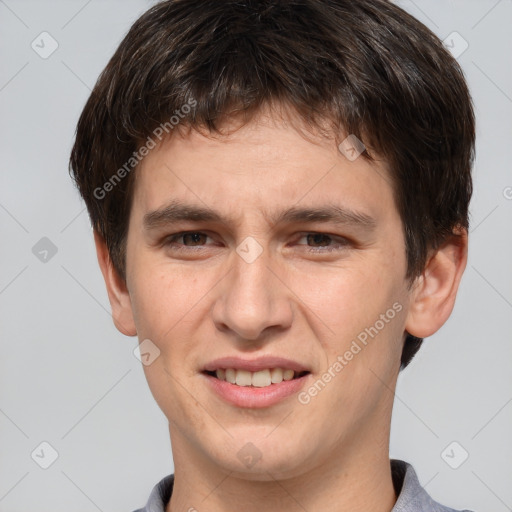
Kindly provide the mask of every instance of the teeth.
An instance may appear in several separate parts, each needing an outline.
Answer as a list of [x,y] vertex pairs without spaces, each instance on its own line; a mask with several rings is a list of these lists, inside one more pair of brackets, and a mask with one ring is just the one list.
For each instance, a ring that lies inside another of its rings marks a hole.
[[251,372],[243,370],[239,370],[237,371],[236,372],[236,385],[241,386],[251,386],[252,382],[252,377]]
[[294,376],[294,371],[289,369],[285,369],[283,373],[283,380],[287,381],[288,380],[292,380]]
[[[233,369],[226,369],[225,374],[225,380],[230,383],[233,384],[237,383],[236,382],[236,371]],[[216,376],[219,378],[220,378],[218,375]]]
[[283,381],[283,370],[280,368],[275,368],[271,370],[271,382],[274,383],[279,383]]
[[271,378],[270,371],[268,370],[261,370],[263,371],[254,372],[252,375],[252,386],[257,387],[263,387],[270,386],[271,384]]
[[278,384],[284,381],[292,380],[294,378],[295,374],[294,370],[288,369],[276,368],[261,370],[256,372],[252,372],[245,370],[238,370],[230,368],[232,369],[217,369],[215,373],[217,378],[224,381],[241,386],[266,387],[272,384]]

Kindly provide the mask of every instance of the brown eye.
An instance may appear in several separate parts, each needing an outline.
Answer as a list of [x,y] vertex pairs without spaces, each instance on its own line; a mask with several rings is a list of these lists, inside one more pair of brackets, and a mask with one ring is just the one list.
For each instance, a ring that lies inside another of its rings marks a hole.
[[330,245],[330,241],[331,243],[333,238],[328,235],[320,233],[314,233],[312,234],[308,234],[307,237],[308,243],[310,243],[321,246],[326,246]]
[[207,234],[200,232],[182,232],[171,235],[166,238],[165,245],[172,248],[177,250],[184,249],[188,247],[196,247],[200,248],[205,245],[209,237]]
[[[351,243],[345,237],[331,235],[324,233],[303,233],[301,237],[296,243],[300,246],[305,246],[305,250],[310,253],[318,253],[316,254],[328,253],[345,249]],[[305,244],[299,242],[304,239],[307,240]]]
[[190,241],[193,245],[201,244],[201,242],[207,238],[209,238],[204,233],[196,232],[191,232],[189,233],[185,233],[180,235],[180,238],[182,238],[186,246],[186,240]]

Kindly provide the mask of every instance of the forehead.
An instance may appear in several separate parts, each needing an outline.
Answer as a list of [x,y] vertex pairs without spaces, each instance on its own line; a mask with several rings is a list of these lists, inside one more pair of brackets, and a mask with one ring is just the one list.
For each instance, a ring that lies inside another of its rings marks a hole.
[[146,212],[159,208],[171,198],[207,205],[231,213],[242,210],[259,209],[266,218],[276,217],[278,204],[292,205],[300,203],[304,206],[320,201],[324,204],[342,204],[349,209],[364,210],[370,216],[378,203],[388,202],[392,195],[391,182],[385,163],[381,161],[370,161],[361,156],[352,162],[340,152],[335,138],[308,129],[298,117],[277,115],[262,111],[242,127],[237,119],[223,124],[222,133],[208,133],[202,129],[177,130],[148,154],[138,167],[133,200]]

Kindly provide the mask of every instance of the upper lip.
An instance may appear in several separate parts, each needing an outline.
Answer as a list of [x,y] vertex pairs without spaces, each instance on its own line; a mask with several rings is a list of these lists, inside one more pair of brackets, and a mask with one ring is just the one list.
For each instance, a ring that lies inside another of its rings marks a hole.
[[275,368],[290,369],[296,372],[310,371],[308,368],[300,363],[285,358],[273,356],[264,356],[254,359],[244,359],[234,356],[215,359],[204,366],[203,371],[214,371],[218,369],[236,369],[254,372],[262,370]]

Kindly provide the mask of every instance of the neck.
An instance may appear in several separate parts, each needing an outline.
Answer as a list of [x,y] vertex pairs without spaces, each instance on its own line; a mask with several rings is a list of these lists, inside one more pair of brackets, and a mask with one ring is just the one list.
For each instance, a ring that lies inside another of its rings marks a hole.
[[258,480],[228,470],[213,463],[203,455],[196,452],[185,437],[173,430],[171,434],[175,467],[175,480],[172,497],[165,512],[197,511],[220,512],[260,512],[264,510],[279,510],[285,512],[301,510],[321,510],[325,512],[338,512],[342,510],[382,512],[390,512],[397,499],[392,481],[389,454],[389,429],[377,437],[374,428],[365,436],[358,436],[361,441],[352,440],[343,444],[344,448],[334,452],[328,458],[290,477],[274,477],[271,470],[259,474]]

